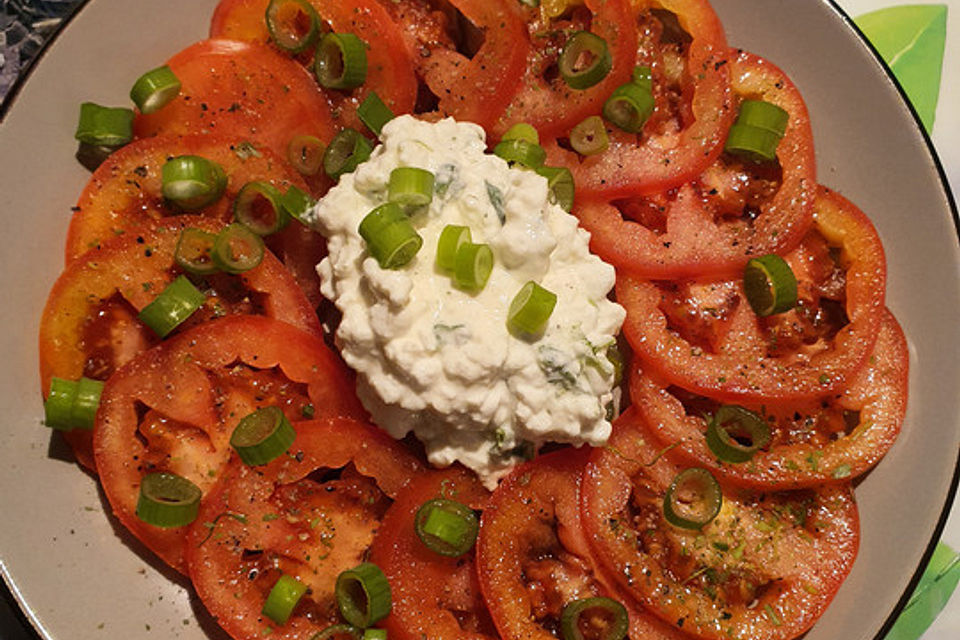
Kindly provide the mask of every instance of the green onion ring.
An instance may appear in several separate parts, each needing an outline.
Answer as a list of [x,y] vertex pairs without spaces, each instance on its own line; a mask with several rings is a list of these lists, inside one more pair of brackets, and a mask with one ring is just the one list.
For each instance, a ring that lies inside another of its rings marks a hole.
[[181,90],[181,82],[169,66],[165,65],[146,72],[136,80],[130,92],[130,97],[141,113],[146,114],[154,113],[175,99]]
[[184,526],[194,521],[198,514],[202,492],[196,485],[186,478],[167,472],[149,473],[141,479],[136,514],[141,521],[151,525],[163,528],[172,528]]
[[469,242],[460,245],[455,258],[454,281],[459,288],[468,291],[474,292],[482,290],[485,286],[492,271],[494,260],[493,252],[488,244],[476,244]]
[[[561,614],[560,626],[562,640],[584,640],[588,637],[603,640],[622,640],[627,637],[629,626],[628,614],[624,605],[617,601],[607,597],[591,597],[568,602],[564,607]],[[601,624],[603,629],[602,635],[597,634]],[[583,632],[589,630],[589,636]]]
[[392,170],[388,182],[388,201],[396,203],[408,210],[429,205],[433,197],[435,178],[433,173],[424,169],[413,167],[399,167]]
[[437,554],[449,557],[458,557],[468,552],[474,545],[479,531],[479,522],[474,511],[466,505],[449,499],[435,498],[424,503],[417,511],[414,522],[415,533],[424,545]]
[[77,394],[77,382],[56,377],[52,377],[50,381],[49,393],[44,403],[45,418],[44,422],[46,426],[58,430],[70,430],[74,428],[72,417],[72,410]]
[[310,640],[362,640],[363,636],[363,630],[348,624],[334,624],[311,636]]
[[561,76],[568,86],[577,90],[584,90],[595,85],[604,79],[612,68],[612,59],[606,41],[602,38],[592,33],[585,31],[580,31],[571,35],[561,52],[558,61],[559,71]]
[[719,408],[708,422],[706,436],[706,444],[719,460],[730,463],[741,463],[749,461],[755,453],[770,443],[771,435],[768,423],[758,414],[738,405],[724,405]]
[[504,139],[495,146],[493,150],[493,154],[512,164],[518,164],[524,167],[535,169],[541,167],[544,163],[546,159],[546,152],[543,147],[535,143],[520,139]]
[[777,254],[768,254],[763,256],[749,260],[744,271],[743,282],[744,294],[751,307],[758,316],[765,317],[789,311],[797,304],[797,280],[788,263]]
[[265,12],[265,21],[271,39],[276,46],[286,52],[293,54],[301,53],[313,44],[319,36],[320,30],[320,20],[313,6],[305,0],[271,0]]
[[565,211],[569,213],[572,209],[574,203],[575,191],[575,185],[573,176],[569,169],[565,167],[555,167],[543,166],[536,169],[536,172],[547,179],[548,183],[548,199],[551,203],[559,205]]
[[525,122],[521,122],[513,125],[503,134],[501,141],[508,140],[522,140],[532,144],[538,145],[540,141],[538,132],[535,127]]
[[112,147],[118,147],[129,143],[133,137],[133,125],[134,113],[132,109],[126,108],[112,108],[103,106],[90,102],[81,103],[78,125],[75,134],[75,139],[82,143],[95,146]]
[[208,275],[217,271],[217,266],[213,263],[212,255],[216,234],[200,229],[191,227],[182,229],[174,253],[174,260],[178,266],[190,273],[200,275]]
[[394,113],[390,109],[382,100],[376,92],[371,90],[359,106],[357,110],[357,114],[361,121],[374,133],[378,136],[381,134],[383,126],[395,117]]
[[726,152],[751,162],[759,164],[776,161],[777,157],[776,152],[781,139],[777,134],[768,130],[741,123],[734,123],[730,128],[724,148]]
[[182,209],[190,211],[200,209],[217,201],[224,193],[227,183],[227,177],[222,167],[217,163],[197,155],[185,155],[172,158],[166,161],[161,170],[162,184],[162,193],[165,198]]
[[469,227],[458,225],[453,225],[447,224],[441,232],[438,239],[436,257],[436,264],[439,269],[448,272],[453,272],[456,265],[456,256],[459,249],[462,245],[472,242],[472,236]]
[[283,625],[288,621],[295,608],[308,589],[307,585],[296,578],[287,574],[282,574],[274,584],[261,609],[261,613],[278,625]]
[[215,239],[212,251],[212,259],[215,266],[225,273],[234,274],[243,273],[257,267],[262,261],[265,251],[265,245],[263,239],[243,224],[237,223],[232,223],[220,231]]
[[366,43],[353,33],[327,33],[321,39],[316,49],[314,68],[315,74],[320,85],[328,89],[351,89],[361,86],[366,79],[367,67]]
[[389,584],[382,570],[374,564],[365,562],[352,569],[342,572],[336,580],[335,592],[340,613],[347,622],[355,627],[366,628],[371,626],[388,615],[392,606],[392,598]]
[[743,100],[740,105],[736,122],[747,125],[767,130],[775,134],[780,138],[784,136],[789,119],[789,113],[777,105],[769,102],[758,100]]
[[655,102],[651,92],[636,84],[628,83],[617,88],[604,104],[603,109],[603,115],[606,119],[619,128],[630,133],[639,133],[655,109]]
[[360,132],[350,128],[345,128],[337,133],[326,149],[323,158],[323,167],[328,176],[336,181],[341,175],[354,171],[358,165],[368,159],[372,151],[372,145]]
[[138,314],[138,318],[156,333],[161,338],[165,337],[174,329],[185,321],[198,309],[204,304],[206,297],[185,276],[181,275],[176,278],[151,302],[144,307]]
[[422,245],[422,237],[417,233],[409,219],[397,203],[388,202],[375,208],[363,218],[358,228],[358,232],[365,241],[369,252],[383,269],[398,269],[408,264],[419,251]]
[[295,430],[280,408],[273,405],[259,409],[241,419],[231,435],[230,444],[236,451],[241,460],[248,466],[260,466],[268,463],[285,453],[293,443],[296,437]]
[[233,216],[236,221],[246,226],[257,235],[264,236],[272,235],[286,227],[291,220],[281,205],[282,196],[279,190],[270,183],[262,181],[252,181],[245,184],[238,193],[233,204]]
[[527,281],[513,299],[509,307],[507,320],[508,330],[516,337],[524,339],[534,339],[544,332],[550,317],[556,305],[557,297],[554,293],[544,288],[532,281]]
[[601,153],[609,147],[609,139],[605,124],[599,116],[589,116],[572,129],[569,137],[571,145],[576,152],[585,156],[595,155]]
[[719,513],[722,506],[722,495],[720,487],[713,475],[706,469],[695,467],[684,470],[677,474],[666,492],[663,501],[664,518],[671,524],[684,529],[699,530],[711,522]]
[[309,194],[295,186],[291,185],[281,198],[280,205],[288,216],[297,220],[303,224],[307,224],[306,215],[314,205],[315,203]]
[[320,139],[313,135],[302,134],[293,137],[288,146],[287,153],[288,161],[301,175],[310,176],[318,174],[323,165],[323,159],[326,147]]

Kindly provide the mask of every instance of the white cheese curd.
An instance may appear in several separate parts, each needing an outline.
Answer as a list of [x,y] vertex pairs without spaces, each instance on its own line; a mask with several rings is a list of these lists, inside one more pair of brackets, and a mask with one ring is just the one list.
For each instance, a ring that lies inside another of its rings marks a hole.
[[[447,119],[432,124],[403,115],[387,123],[372,157],[353,173],[344,175],[308,215],[308,221],[328,239],[328,256],[318,266],[323,292],[343,314],[335,337],[345,360],[358,374],[358,395],[376,423],[397,439],[412,431],[424,444],[430,462],[442,467],[458,461],[477,472],[488,487],[544,442],[602,445],[609,436],[615,369],[607,354],[624,319],[624,309],[606,298],[616,279],[613,268],[588,251],[589,235],[561,207],[548,201],[547,180],[532,171],[515,168],[487,152],[482,127]],[[424,244],[412,262],[397,270],[381,269],[357,231],[359,223],[371,210],[385,202],[390,172],[399,166],[426,169],[436,175],[432,204],[410,212],[411,220]],[[448,223],[470,227],[473,243],[488,243],[494,255],[494,268],[484,289],[472,293],[461,290],[434,264],[438,237]],[[512,336],[507,327],[507,311],[516,293],[530,279],[557,295],[557,303],[541,338],[529,341]]]

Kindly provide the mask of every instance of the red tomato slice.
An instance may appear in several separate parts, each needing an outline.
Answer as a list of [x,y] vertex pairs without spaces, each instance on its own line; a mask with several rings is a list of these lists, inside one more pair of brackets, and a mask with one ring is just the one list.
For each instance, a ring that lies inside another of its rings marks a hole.
[[262,406],[279,405],[291,420],[302,420],[305,413],[325,417],[365,415],[354,394],[352,376],[322,340],[282,322],[258,316],[232,316],[204,323],[134,358],[106,381],[94,431],[94,456],[102,484],[116,516],[132,533],[169,565],[184,572],[185,527],[162,529],[142,522],[135,514],[141,478],[151,471],[166,471],[188,478],[205,492],[210,488],[230,456],[229,437],[240,419]]
[[857,509],[848,485],[793,492],[769,493],[724,490],[720,515],[700,529],[682,529],[666,522],[663,506],[665,491],[681,468],[672,463],[632,408],[618,419],[608,447],[595,450],[584,474],[582,502],[584,525],[595,553],[611,577],[649,611],[695,637],[724,640],[734,637],[756,640],[782,640],[795,637],[807,630],[825,609],[853,565],[859,541]]
[[[287,454],[262,467],[248,467],[236,456],[204,501],[199,515],[190,529],[186,546],[190,576],[202,602],[234,639],[257,639],[270,632],[272,638],[301,640],[339,621],[334,586],[338,574],[363,562],[392,498],[420,470],[420,463],[400,444],[371,425],[343,418],[297,423],[297,438]],[[267,596],[280,574],[291,575],[310,587],[285,624],[277,625],[260,613]]]
[[[637,51],[637,35],[629,0],[587,0],[583,11],[575,9],[569,15],[553,21],[540,19],[540,8],[527,8],[529,50],[527,65],[520,88],[494,128],[494,133],[498,138],[512,125],[521,121],[533,125],[544,138],[566,136],[573,127],[587,117],[600,113],[605,101],[616,88],[630,80]],[[571,32],[588,31],[602,38],[606,43],[612,59],[612,68],[603,80],[589,89],[575,90],[556,74],[557,60]],[[555,76],[548,79],[547,74]]]
[[784,257],[798,279],[798,304],[789,312],[758,319],[743,296],[741,279],[702,281],[655,282],[622,275],[616,287],[618,301],[628,309],[623,331],[646,371],[690,391],[726,402],[750,401],[765,402],[817,398],[848,386],[871,352],[883,319],[886,275],[885,259],[880,239],[868,218],[853,204],[825,188],[815,203],[814,226],[798,247]]
[[481,585],[492,616],[503,639],[508,640],[552,639],[565,636],[560,631],[560,618],[564,607],[573,600],[601,596],[621,601],[628,609],[631,638],[649,640],[681,640],[685,636],[640,610],[609,587],[601,576],[582,527],[580,512],[580,488],[581,476],[590,450],[586,447],[580,450],[565,449],[540,457],[516,469],[500,484],[482,518],[477,554]]
[[705,443],[708,418],[720,405],[712,400],[660,385],[650,377],[640,375],[636,369],[631,373],[630,392],[634,406],[661,441],[679,444],[672,452],[673,458],[686,464],[708,468],[731,483],[757,489],[789,489],[846,482],[866,472],[883,457],[895,441],[903,421],[907,399],[908,353],[905,337],[889,310],[884,316],[877,341],[867,363],[853,378],[849,387],[834,395],[801,403],[750,405],[748,409],[767,417],[772,437],[770,444],[744,463],[721,463]]
[[[653,67],[657,108],[639,136],[608,127],[610,146],[605,152],[584,158],[562,148],[553,140],[544,143],[548,151],[548,164],[568,166],[574,175],[578,198],[600,198],[609,199],[662,192],[694,179],[720,155],[729,126],[736,115],[731,103],[729,63],[730,55],[722,25],[707,0],[646,0],[633,3],[641,39],[636,63]],[[658,41],[651,43],[648,34],[662,31],[670,15],[675,16],[677,24],[686,37],[680,35],[681,44]],[[650,16],[652,11],[660,11],[652,22]]]
[[797,244],[810,226],[816,189],[815,162],[811,129],[807,110],[799,91],[784,73],[770,63],[742,51],[729,64],[737,104],[746,98],[766,100],[786,109],[790,117],[786,133],[778,148],[778,163],[768,167],[746,163],[724,153],[698,177],[674,195],[669,193],[647,198],[635,198],[613,204],[602,201],[586,201],[574,211],[591,234],[591,248],[609,262],[636,275],[652,278],[684,278],[736,272],[751,258],[769,253],[783,253]]
[[[367,77],[362,86],[355,91],[344,92],[332,90],[324,93],[331,105],[334,122],[341,127],[351,127],[364,132],[365,127],[356,114],[357,108],[371,91],[375,92],[395,114],[412,112],[416,101],[417,85],[413,62],[406,50],[401,30],[383,7],[374,0],[340,0],[333,2],[322,0],[312,0],[313,7],[334,32],[355,34],[367,43]],[[272,42],[264,19],[269,0],[221,0],[216,9],[211,23],[210,38],[228,38],[267,45]],[[308,66],[312,65],[312,56],[303,60]]]
[[[136,314],[152,301],[181,272],[174,262],[173,255],[182,230],[191,227],[215,233],[225,224],[218,220],[200,216],[183,215],[163,219],[135,234],[118,236],[70,264],[56,282],[48,298],[40,323],[40,370],[43,389],[48,389],[51,375],[73,381],[83,376],[104,381],[118,368],[159,341],[156,335],[138,320]],[[191,278],[207,296],[207,303],[176,330],[181,331],[211,318],[231,314],[258,314],[281,320],[317,337],[322,337],[323,333],[313,308],[283,265],[268,251],[258,267],[237,276],[222,274],[204,278]],[[93,470],[92,432],[79,430],[64,434],[82,464]]]
[[133,125],[137,137],[173,134],[217,133],[248,141],[270,149],[282,158],[286,158],[291,138],[303,134],[313,135],[326,142],[333,138],[336,129],[329,106],[312,76],[300,65],[266,46],[230,40],[212,39],[195,43],[166,62],[181,81],[182,89],[176,99],[151,115],[138,114]]
[[454,468],[418,476],[400,493],[386,515],[371,548],[370,561],[382,568],[390,583],[393,600],[392,612],[382,623],[393,640],[419,640],[425,636],[435,640],[490,640],[496,636],[480,592],[472,551],[460,557],[449,557],[438,554],[424,545],[416,534],[414,523],[417,511],[427,501],[440,497],[456,501],[481,510],[490,496],[475,475],[460,468]]

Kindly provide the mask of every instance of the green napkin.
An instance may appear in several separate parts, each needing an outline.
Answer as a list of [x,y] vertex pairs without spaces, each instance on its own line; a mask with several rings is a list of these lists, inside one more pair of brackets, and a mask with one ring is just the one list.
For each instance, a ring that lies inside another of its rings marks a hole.
[[932,557],[907,605],[884,640],[917,640],[931,624],[942,610],[960,581],[960,555],[945,544],[939,543]]

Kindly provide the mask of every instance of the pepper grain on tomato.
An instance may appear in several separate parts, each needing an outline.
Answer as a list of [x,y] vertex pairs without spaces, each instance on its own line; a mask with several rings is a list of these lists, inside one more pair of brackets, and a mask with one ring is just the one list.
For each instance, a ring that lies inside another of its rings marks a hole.
[[[238,640],[260,638],[269,628],[271,638],[302,639],[340,622],[334,589],[338,574],[366,561],[372,541],[384,525],[385,511],[404,486],[421,471],[421,464],[405,447],[368,423],[340,418],[295,423],[297,435],[288,452],[263,467],[250,467],[234,457],[204,501],[202,508],[187,537],[186,552],[189,573],[201,601],[232,637]],[[286,622],[278,625],[264,616],[261,609],[274,583],[282,574],[295,577],[309,588]]]
[[94,430],[93,444],[96,467],[107,497],[119,521],[171,567],[183,572],[185,528],[161,529],[140,521],[135,513],[141,479],[149,472],[168,472],[187,478],[205,492],[210,488],[230,456],[229,438],[240,419],[263,406],[279,405],[293,422],[309,415],[320,417],[362,417],[366,415],[353,393],[353,378],[323,340],[282,322],[259,316],[231,316],[202,324],[144,352],[116,371],[105,384]]

